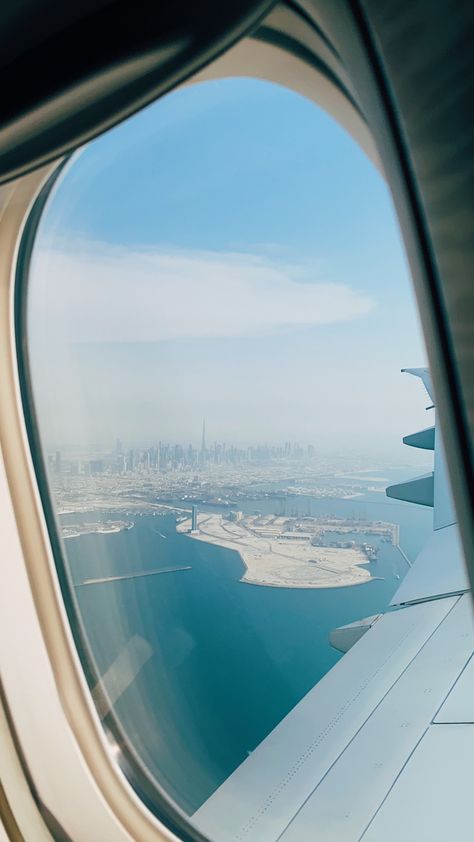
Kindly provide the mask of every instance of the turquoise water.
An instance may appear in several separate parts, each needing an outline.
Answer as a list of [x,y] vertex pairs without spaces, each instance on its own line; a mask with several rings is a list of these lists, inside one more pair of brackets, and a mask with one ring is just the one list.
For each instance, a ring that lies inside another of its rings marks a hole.
[[[380,544],[379,559],[370,566],[372,574],[383,578],[360,586],[326,590],[304,590],[263,587],[239,582],[244,568],[237,553],[176,534],[174,516],[134,516],[135,528],[119,533],[86,535],[66,541],[70,570],[76,584],[84,579],[175,566],[189,566],[193,569],[76,588],[79,610],[99,672],[106,670],[133,636],[138,635],[149,642],[154,652],[116,704],[115,712],[130,740],[156,778],[184,809],[192,813],[330,668],[341,656],[328,645],[329,633],[334,627],[385,609],[407,567],[402,555],[390,544]],[[431,531],[431,511],[387,500],[378,492],[349,500],[291,497],[284,501],[264,499],[240,506],[247,511],[294,511],[386,520],[400,524],[401,547],[413,559]],[[89,514],[64,516],[63,522],[98,520]]]

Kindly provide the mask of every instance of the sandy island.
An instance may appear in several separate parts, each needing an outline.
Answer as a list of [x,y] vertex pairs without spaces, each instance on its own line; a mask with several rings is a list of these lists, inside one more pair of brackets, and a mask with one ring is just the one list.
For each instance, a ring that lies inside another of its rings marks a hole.
[[90,523],[76,524],[62,524],[62,537],[65,539],[77,538],[89,534],[109,534],[118,533],[123,531],[133,529],[134,522],[118,520],[116,521],[109,520]]
[[191,538],[238,551],[246,569],[241,581],[259,585],[289,588],[331,588],[351,586],[366,583],[373,578],[368,570],[360,566],[367,564],[367,556],[358,548],[312,546],[308,540],[296,535],[275,538],[262,536],[251,529],[251,518],[235,522],[230,521],[220,514],[199,513],[197,519],[197,530],[191,532],[191,519],[187,519],[176,525],[178,532],[187,534]]

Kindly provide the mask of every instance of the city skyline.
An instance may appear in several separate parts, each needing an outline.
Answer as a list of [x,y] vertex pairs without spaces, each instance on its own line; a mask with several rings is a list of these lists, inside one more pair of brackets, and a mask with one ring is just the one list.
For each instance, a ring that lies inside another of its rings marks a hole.
[[[92,472],[133,473],[139,470],[157,470],[162,472],[184,470],[200,473],[216,466],[239,467],[253,465],[266,466],[288,464],[307,466],[311,465],[315,469],[322,464],[326,465],[333,460],[335,465],[344,455],[344,449],[333,452],[318,449],[314,444],[295,441],[287,441],[277,444],[257,442],[240,446],[232,442],[220,441],[206,442],[205,421],[203,421],[200,444],[196,446],[191,442],[156,441],[152,443],[137,445],[117,438],[106,447],[80,452],[65,448],[48,448],[48,461],[55,474],[62,474],[64,468],[81,472],[88,465],[93,467]],[[349,456],[363,462],[376,463],[381,454],[364,454],[353,450]],[[416,452],[413,464],[428,465],[433,461],[430,454]]]
[[266,465],[283,461],[311,461],[316,457],[314,445],[303,446],[298,443],[285,442],[281,447],[260,444],[241,448],[225,442],[215,442],[208,447],[195,448],[192,444],[167,443],[163,442],[146,447],[124,447],[121,441],[117,440],[115,449],[98,454],[79,457],[70,456],[65,458],[61,450],[57,450],[49,454],[49,464],[54,467],[54,472],[60,476],[67,465],[70,471],[72,465],[90,468],[90,473],[102,473],[108,471],[114,473],[134,473],[137,469],[165,471],[183,469],[199,472],[214,466]]

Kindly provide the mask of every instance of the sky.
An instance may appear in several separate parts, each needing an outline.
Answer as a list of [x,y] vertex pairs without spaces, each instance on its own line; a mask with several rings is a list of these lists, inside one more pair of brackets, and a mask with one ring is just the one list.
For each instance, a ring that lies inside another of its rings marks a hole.
[[33,380],[45,443],[50,447],[108,447],[118,438],[130,445],[149,445],[162,441],[199,444],[203,418],[209,439],[239,444],[298,441],[324,450],[353,449],[385,451],[403,459],[401,436],[432,423],[425,410],[428,402],[418,381],[400,374],[401,367],[423,365],[426,359],[408,271],[392,205],[383,178],[347,133],[314,103],[279,86],[259,80],[233,79],[201,83],[175,91],[93,142],[72,159],[54,189],[41,222],[31,264],[28,320]]

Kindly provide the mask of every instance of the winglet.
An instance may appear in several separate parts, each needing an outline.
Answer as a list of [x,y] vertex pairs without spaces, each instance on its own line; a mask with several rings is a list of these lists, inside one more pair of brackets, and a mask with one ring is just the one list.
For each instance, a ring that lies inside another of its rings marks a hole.
[[401,370],[404,373],[408,373],[421,379],[430,398],[434,405],[435,400],[434,397],[432,382],[430,373],[428,368],[421,367],[419,368],[405,368]]

